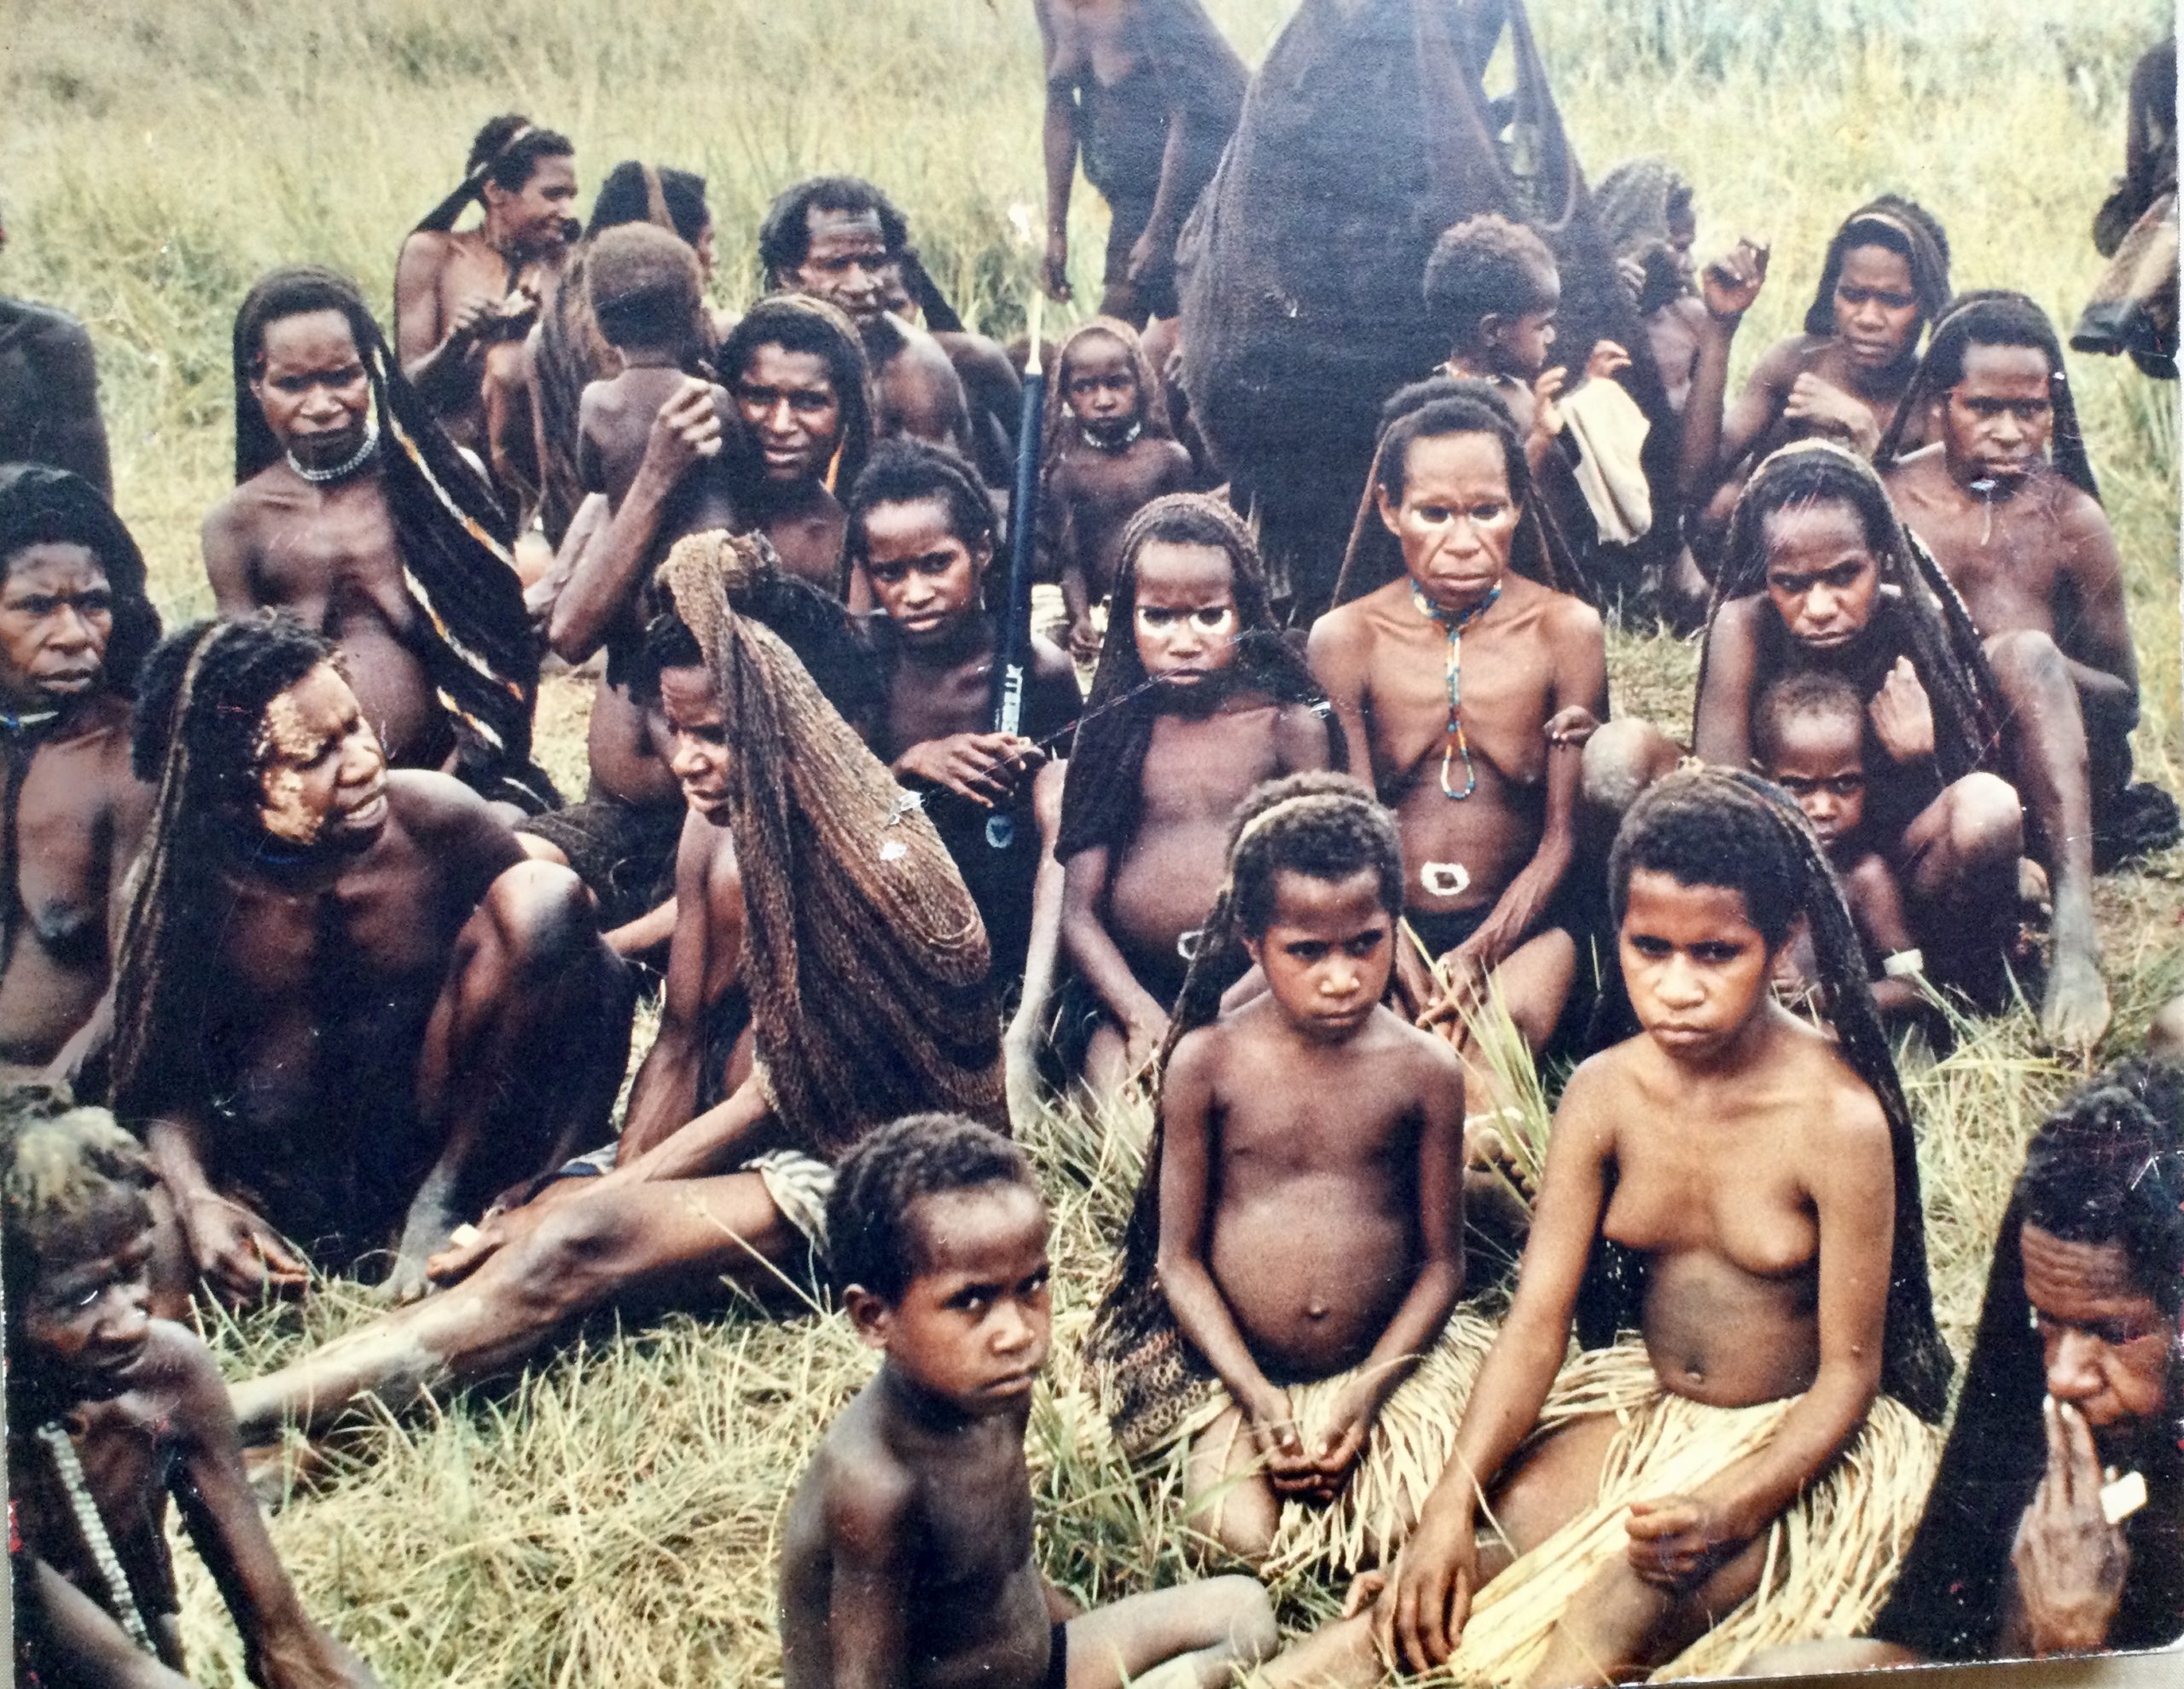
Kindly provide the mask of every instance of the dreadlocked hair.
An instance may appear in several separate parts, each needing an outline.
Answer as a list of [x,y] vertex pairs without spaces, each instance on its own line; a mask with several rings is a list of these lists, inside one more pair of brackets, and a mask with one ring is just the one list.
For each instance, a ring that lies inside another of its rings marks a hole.
[[1881,1386],[1928,1423],[1938,1423],[1946,1410],[1953,1361],[1934,1322],[1926,1258],[1914,1131],[1850,913],[1819,841],[1798,808],[1778,786],[1744,770],[1695,769],[1667,775],[1647,790],[1629,810],[1611,851],[1608,874],[1612,917],[1619,929],[1625,916],[1630,877],[1637,870],[1666,874],[1685,886],[1728,888],[1741,895],[1747,917],[1772,951],[1787,940],[1800,915],[1805,919],[1839,1049],[1853,1072],[1872,1092],[1888,1121],[1895,1174],[1896,1209]]
[[1056,853],[1061,860],[1097,845],[1122,846],[1135,836],[1141,809],[1143,763],[1157,715],[1176,707],[1178,689],[1153,682],[1138,653],[1135,624],[1139,561],[1147,545],[1155,543],[1216,548],[1228,555],[1238,625],[1232,665],[1221,678],[1222,694],[1257,691],[1280,705],[1307,705],[1326,720],[1334,766],[1345,766],[1346,746],[1325,697],[1296,645],[1284,634],[1275,615],[1263,563],[1250,530],[1224,502],[1207,495],[1175,492],[1144,505],[1124,528],[1105,633],[1089,692],[1070,754]]
[[2022,1231],[2028,1222],[2067,1242],[2121,1246],[2135,1285],[2157,1304],[2171,1336],[2160,1421],[2135,1442],[2135,1460],[2150,1492],[2149,1504],[2126,1523],[2130,1571],[2105,1645],[2121,1650],[2159,1646],[2175,1640],[2184,1601],[2184,1359],[2175,1335],[2184,1295],[2184,1066],[2139,1056],[2103,1071],[2063,1100],[2035,1131],[1998,1234],[1954,1427],[1941,1454],[1926,1513],[1873,1634],[1942,1661],[1992,1658],[2001,1651],[2012,1543],[2047,1468],[2042,1414],[2047,1384],[2044,1344],[2025,1286]]
[[1066,400],[1072,357],[1087,341],[1103,336],[1122,348],[1138,391],[1138,420],[1143,437],[1165,439],[1175,438],[1164,386],[1143,349],[1141,336],[1127,323],[1110,317],[1096,316],[1077,326],[1065,337],[1054,352],[1043,405],[1042,475],[1049,479],[1061,458],[1078,440],[1078,423]]
[[[808,295],[776,293],[756,302],[723,341],[715,363],[721,381],[732,391],[756,351],[764,345],[815,356],[822,361],[839,406],[840,430],[833,465],[825,473],[829,490],[853,487],[869,456],[877,433],[869,368],[857,328],[837,306]],[[756,475],[756,446],[746,445],[744,476]]]
[[489,119],[477,132],[467,155],[464,180],[414,227],[416,232],[444,232],[451,229],[467,206],[481,200],[488,182],[512,193],[522,190],[544,158],[572,156],[575,149],[570,139],[557,132],[536,127],[526,116],[507,113]]
[[1510,548],[1509,567],[1558,591],[1571,591],[1574,574],[1557,555],[1534,501],[1529,461],[1506,403],[1490,383],[1440,374],[1399,388],[1382,406],[1374,456],[1357,508],[1332,601],[1339,606],[1402,578],[1406,572],[1399,543],[1380,518],[1376,493],[1398,504],[1403,496],[1411,446],[1420,440],[1471,433],[1489,435],[1501,446],[1511,501],[1522,513]]
[[333,644],[284,612],[265,612],[246,620],[200,620],[177,631],[152,653],[142,678],[132,728],[131,760],[137,778],[157,786],[152,820],[128,882],[115,965],[112,1094],[116,1111],[131,1122],[146,1118],[204,1076],[200,1035],[206,994],[216,989],[221,900],[208,889],[235,838],[253,836],[258,799],[259,739],[270,701],[334,656]]
[[2100,497],[2069,384],[2062,345],[2047,313],[2026,294],[2006,289],[1981,289],[1961,293],[1934,321],[1926,351],[1875,456],[1877,464],[1892,464],[1900,452],[1906,432],[1926,404],[1942,400],[1963,380],[1965,354],[1973,346],[2019,346],[2041,351],[2048,360],[2053,421],[2049,454],[2055,467],[2067,480],[2096,500]]
[[856,1286],[894,1306],[926,1265],[925,1241],[914,1210],[921,1199],[1004,1185],[1019,1187],[1038,1197],[1040,1186],[1027,1158],[1015,1143],[979,1122],[956,1113],[930,1112],[907,1117],[881,1127],[863,1140],[845,1158],[826,1208],[834,1282],[839,1291]]
[[1486,315],[1513,316],[1551,308],[1559,294],[1560,272],[1551,249],[1530,226],[1489,212],[1461,221],[1441,233],[1428,258],[1422,282],[1423,301],[1453,345],[1474,342]]
[[736,844],[750,936],[744,961],[761,1086],[786,1130],[807,1152],[834,1161],[874,1128],[905,1114],[945,1108],[1007,1130],[997,1009],[989,985],[990,949],[976,907],[930,819],[903,804],[892,775],[832,706],[782,638],[744,612],[754,579],[773,572],[763,540],[714,531],[679,539],[657,573],[657,594],[693,634],[712,676],[734,752],[728,825]]
[[246,482],[282,459],[284,452],[251,387],[264,366],[265,332],[276,321],[328,311],[343,316],[368,375],[380,441],[378,459],[407,593],[422,618],[415,648],[458,738],[457,775],[483,795],[535,812],[559,805],[559,794],[530,754],[541,644],[526,607],[513,557],[514,524],[480,471],[457,447],[402,373],[357,287],[346,277],[313,265],[271,271],[250,290],[237,313],[233,336],[237,483]]
[[156,1181],[143,1146],[102,1108],[78,1106],[64,1088],[42,1084],[22,1084],[0,1089],[0,1288],[11,1309],[20,1313],[53,1245],[105,1215],[117,1215],[148,1229],[153,1222],[148,1194]]
[[1175,1049],[1184,1037],[1216,1019],[1222,995],[1249,966],[1244,939],[1263,936],[1273,915],[1276,876],[1285,871],[1324,880],[1341,880],[1364,870],[1375,873],[1382,907],[1399,920],[1404,898],[1401,841],[1392,815],[1360,782],[1345,774],[1314,770],[1260,783],[1238,805],[1231,824],[1227,874],[1205,921],[1153,1066],[1155,1108],[1153,1129],[1115,1267],[1095,1310],[1087,1344],[1087,1373],[1106,1378],[1125,1403],[1125,1416],[1167,1417],[1141,1387],[1137,1362],[1169,1347],[1174,1319],[1156,1272],[1160,1228],[1159,1196],[1165,1123],[1159,1103]]
[[1594,187],[1592,196],[1596,220],[1615,257],[1641,256],[1654,246],[1667,244],[1674,221],[1693,215],[1693,190],[1691,183],[1663,156],[1649,154],[1624,160],[1610,170]]
[[1784,447],[1763,461],[1743,489],[1731,519],[1712,589],[1701,647],[1700,686],[1703,690],[1714,624],[1725,603],[1764,592],[1769,552],[1768,522],[1777,512],[1833,502],[1854,510],[1880,572],[1882,589],[1873,613],[1900,637],[1934,706],[1937,762],[1946,781],[1990,764],[2001,739],[1994,703],[1997,687],[1979,635],[1964,603],[1921,541],[1902,525],[1873,464],[1834,442],[1812,438]]
[[590,251],[585,276],[595,321],[607,343],[621,350],[666,350],[685,361],[707,349],[699,263],[693,249],[675,233],[644,222],[619,225],[605,232]]
[[576,462],[582,391],[590,381],[613,374],[615,360],[594,318],[588,273],[593,242],[609,229],[642,222],[669,229],[694,248],[712,221],[706,198],[706,178],[688,171],[624,160],[614,165],[598,189],[584,236],[564,262],[560,284],[543,307],[533,358],[533,398],[539,459],[538,515],[549,539],[557,548],[585,495]]
[[1836,334],[1835,292],[1847,253],[1861,247],[1875,246],[1894,252],[1905,259],[1919,304],[1920,323],[1931,323],[1945,308],[1950,295],[1949,243],[1944,227],[1932,213],[1905,197],[1885,193],[1852,212],[1838,229],[1827,249],[1819,284],[1804,323],[1806,334],[1829,339]]

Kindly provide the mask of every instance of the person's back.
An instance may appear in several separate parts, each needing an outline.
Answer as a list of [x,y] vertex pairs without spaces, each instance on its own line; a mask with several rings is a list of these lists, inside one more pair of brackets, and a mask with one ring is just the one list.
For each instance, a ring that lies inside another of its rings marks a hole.
[[[611,509],[618,508],[639,471],[654,420],[662,408],[682,392],[688,378],[678,364],[627,363],[620,374],[586,385],[580,403],[578,466],[585,491],[604,493]],[[683,534],[736,526],[736,514],[719,456],[700,459],[686,473],[650,549],[660,557]],[[723,429],[730,426],[728,394],[716,383],[707,383]]]
[[83,324],[66,311],[0,295],[0,462],[41,462],[78,473],[110,500],[113,490],[107,440],[99,405],[93,345]]

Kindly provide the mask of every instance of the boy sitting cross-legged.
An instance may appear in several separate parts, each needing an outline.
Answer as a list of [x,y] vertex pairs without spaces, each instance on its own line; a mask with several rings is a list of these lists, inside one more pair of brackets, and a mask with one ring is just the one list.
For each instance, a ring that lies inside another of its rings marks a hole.
[[787,1689],[885,1684],[917,1689],[1098,1689],[1219,1684],[1272,1650],[1275,1630],[1266,1593],[1249,1578],[1230,1577],[1142,1594],[1080,1615],[1042,1576],[1033,1554],[1032,1500],[1023,1444],[1033,1387],[1049,1349],[1048,1216],[1027,1159],[1009,1141],[958,1115],[922,1114],[896,1122],[868,1137],[845,1162],[828,1209],[835,1275],[857,1334],[883,1356],[879,1372],[829,1427],[791,1503],[785,1534],[780,1602]]

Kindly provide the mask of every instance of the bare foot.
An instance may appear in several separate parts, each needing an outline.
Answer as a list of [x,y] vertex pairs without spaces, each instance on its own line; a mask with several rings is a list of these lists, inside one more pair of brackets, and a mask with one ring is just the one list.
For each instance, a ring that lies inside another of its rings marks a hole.
[[2066,949],[2059,943],[2049,971],[2041,1017],[2042,1036],[2054,1049],[2088,1053],[2106,1030],[2111,1014],[2109,995],[2095,958],[2073,948]]

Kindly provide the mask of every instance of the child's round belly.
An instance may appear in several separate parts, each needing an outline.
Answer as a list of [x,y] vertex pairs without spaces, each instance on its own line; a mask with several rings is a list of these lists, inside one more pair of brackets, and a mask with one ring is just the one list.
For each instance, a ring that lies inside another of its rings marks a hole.
[[1108,895],[1109,917],[1114,934],[1124,950],[1165,957],[1177,956],[1178,939],[1203,927],[1224,873],[1228,823],[1223,818],[1167,825],[1154,834],[1149,823],[1111,874]]
[[1309,1191],[1292,1187],[1294,1199],[1227,1205],[1216,1216],[1208,1264],[1237,1325],[1263,1369],[1277,1382],[1321,1378],[1356,1365],[1367,1356],[1410,1287],[1416,1272],[1412,1225],[1314,1180]]

